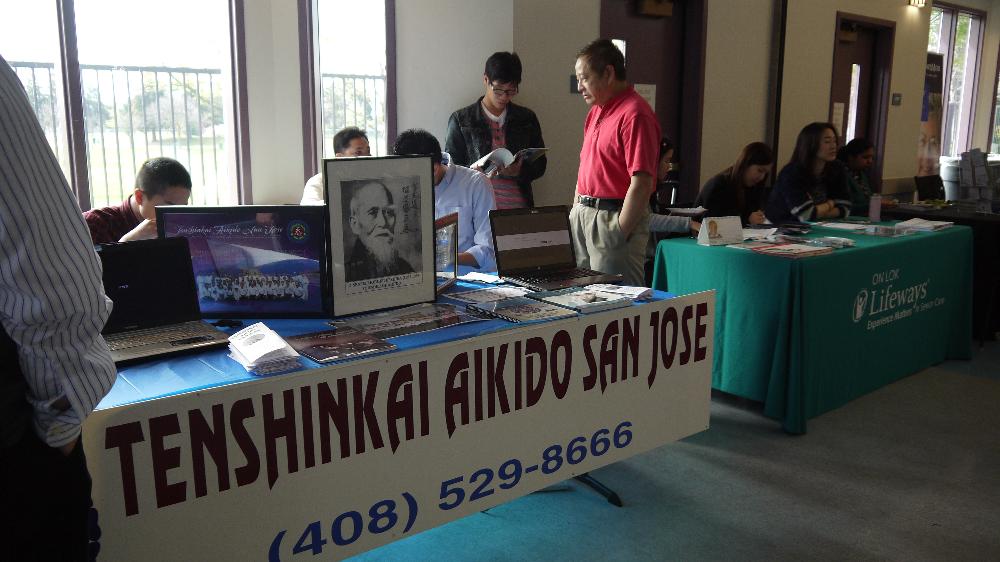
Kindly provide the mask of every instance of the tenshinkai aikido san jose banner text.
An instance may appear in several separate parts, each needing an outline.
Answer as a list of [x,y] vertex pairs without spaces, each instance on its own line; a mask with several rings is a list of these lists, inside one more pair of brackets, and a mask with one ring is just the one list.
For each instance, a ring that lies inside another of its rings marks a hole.
[[[714,291],[536,325],[470,339],[98,411],[88,419],[83,433],[101,531],[101,560],[339,559],[497,505],[541,488],[706,429],[708,425],[714,326]],[[617,490],[628,502],[629,489]]]

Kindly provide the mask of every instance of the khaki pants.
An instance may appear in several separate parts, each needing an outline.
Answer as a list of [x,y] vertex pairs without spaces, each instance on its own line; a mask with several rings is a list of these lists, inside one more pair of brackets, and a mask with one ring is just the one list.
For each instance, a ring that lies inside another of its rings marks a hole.
[[636,286],[644,286],[644,259],[649,236],[648,226],[649,220],[649,210],[645,210],[629,238],[622,236],[618,221],[620,211],[600,210],[579,204],[572,206],[570,214],[570,226],[578,267],[587,268],[607,273],[615,273],[623,275],[625,284]]

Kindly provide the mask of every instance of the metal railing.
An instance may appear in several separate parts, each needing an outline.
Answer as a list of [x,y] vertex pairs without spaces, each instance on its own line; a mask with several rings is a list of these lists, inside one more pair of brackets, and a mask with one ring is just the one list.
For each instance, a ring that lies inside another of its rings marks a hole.
[[[193,177],[192,204],[216,204],[235,201],[235,193],[228,195],[229,187],[221,77],[220,69],[145,66],[81,65],[84,123],[91,207],[99,207],[117,203],[133,192],[135,175],[142,162],[152,157],[169,156],[183,163]],[[12,66],[24,84],[34,109],[61,163],[67,169],[65,118],[59,108],[63,107],[62,90],[58,87],[53,63],[13,62]]]
[[347,126],[356,126],[366,131],[368,136],[373,155],[384,155],[388,153],[386,134],[386,77],[382,75],[363,75],[322,73],[321,77],[320,98],[320,110],[323,144],[322,154],[328,158],[334,156],[333,137],[338,131]]
[[[193,185],[192,204],[230,204],[237,200],[228,175],[227,136],[223,98],[225,86],[219,69],[151,66],[81,65],[84,122],[91,207],[111,205],[123,200],[133,191],[135,174],[143,162],[151,157],[168,156],[179,160],[191,173]],[[386,76],[321,74],[321,105],[323,153],[333,157],[333,134],[347,126],[357,126],[367,130],[373,154],[386,154]],[[60,79],[53,62],[10,62],[24,85],[33,108],[54,151],[69,179],[69,152]]]

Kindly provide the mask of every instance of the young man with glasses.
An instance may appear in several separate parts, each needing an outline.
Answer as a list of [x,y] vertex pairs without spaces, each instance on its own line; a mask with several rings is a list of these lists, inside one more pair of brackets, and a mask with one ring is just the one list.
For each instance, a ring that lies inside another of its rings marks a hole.
[[[483,76],[484,94],[474,103],[453,113],[449,119],[445,148],[453,163],[467,166],[498,148],[504,147],[514,154],[525,148],[540,148],[545,147],[537,117],[531,110],[513,103],[512,98],[518,94],[522,70],[521,62],[517,54],[506,52],[496,52],[487,59]],[[490,177],[497,205],[499,209],[528,207],[534,204],[531,182],[544,174],[547,162],[544,155],[531,162],[522,162],[519,158],[507,167],[499,170]]]

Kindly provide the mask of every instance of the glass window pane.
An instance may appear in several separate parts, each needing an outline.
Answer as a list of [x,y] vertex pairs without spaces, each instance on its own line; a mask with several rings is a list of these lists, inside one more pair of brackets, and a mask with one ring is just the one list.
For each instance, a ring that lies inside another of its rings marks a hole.
[[943,52],[941,43],[942,37],[941,31],[944,11],[937,7],[931,9],[928,48],[928,52],[939,53]]
[[945,113],[946,130],[944,131],[942,148],[945,155],[955,155],[965,149],[957,144],[959,130],[971,117],[968,111],[963,110],[967,104],[965,98],[969,94],[966,81],[967,74],[967,64],[976,62],[968,60],[969,46],[972,39],[970,31],[973,16],[961,12],[958,17],[953,48],[949,90],[948,95],[948,103]]
[[0,0],[0,14],[17,14],[17,17],[0,17],[0,52],[13,68],[23,84],[31,104],[50,145],[57,156],[65,176],[70,179],[68,140],[66,125],[58,31],[58,19],[55,2],[24,2],[20,0]]
[[993,113],[993,121],[991,129],[990,146],[989,152],[995,154],[1000,153],[1000,82],[998,82],[998,87],[995,95]]
[[133,192],[136,170],[146,159],[161,156],[175,158],[187,168],[193,178],[192,204],[236,204],[237,196],[229,165],[233,141],[230,131],[232,90],[229,67],[229,21],[227,0],[75,0],[75,10],[82,84],[92,207],[116,204]]
[[318,23],[320,78],[320,110],[323,158],[334,157],[333,136],[344,127],[356,126],[367,132],[372,155],[384,155],[388,153],[386,134],[387,117],[386,106],[386,49],[384,0],[361,2],[342,0],[318,0]]

